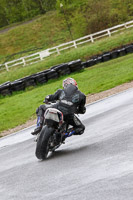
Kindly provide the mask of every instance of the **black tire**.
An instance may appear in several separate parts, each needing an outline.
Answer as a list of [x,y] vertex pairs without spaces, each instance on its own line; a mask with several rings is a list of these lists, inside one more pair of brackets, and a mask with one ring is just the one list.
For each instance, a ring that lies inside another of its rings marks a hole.
[[45,125],[41,131],[40,135],[37,141],[36,149],[35,154],[37,158],[42,160],[46,159],[49,151],[49,140],[51,135],[54,130],[53,128],[46,126]]

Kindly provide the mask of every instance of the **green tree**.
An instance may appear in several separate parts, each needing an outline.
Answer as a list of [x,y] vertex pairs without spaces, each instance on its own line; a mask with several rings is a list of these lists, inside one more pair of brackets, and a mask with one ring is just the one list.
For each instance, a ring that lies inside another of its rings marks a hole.
[[11,24],[11,23],[18,22],[28,19],[30,19],[35,16],[41,14],[45,14],[46,12],[47,11],[55,9],[56,1],[54,0],[18,0],[10,0],[12,1],[6,0],[1,0],[0,9],[0,27]]

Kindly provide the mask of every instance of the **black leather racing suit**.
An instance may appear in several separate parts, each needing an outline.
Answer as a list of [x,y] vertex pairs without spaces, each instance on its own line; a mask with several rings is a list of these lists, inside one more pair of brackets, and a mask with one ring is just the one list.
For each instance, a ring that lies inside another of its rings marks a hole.
[[[76,116],[75,114],[84,114],[86,110],[85,105],[86,100],[86,96],[77,89],[77,87],[71,84],[70,84],[64,89],[60,89],[55,92],[55,94],[51,95],[48,96],[48,101],[52,101],[59,100],[53,107],[56,108],[62,112],[64,116],[64,120],[68,122],[67,123],[73,126],[75,131],[75,134],[81,134],[84,132],[85,128],[85,127],[81,122]],[[39,117],[40,115],[40,118],[43,124],[43,118],[46,107],[45,105],[41,105],[37,110],[36,112]]]

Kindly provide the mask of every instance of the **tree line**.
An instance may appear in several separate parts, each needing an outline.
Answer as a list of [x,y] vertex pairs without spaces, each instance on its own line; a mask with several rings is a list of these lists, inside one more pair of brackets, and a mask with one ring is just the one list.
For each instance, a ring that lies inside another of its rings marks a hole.
[[[69,1],[65,9],[66,9],[66,13],[68,13],[68,17],[74,34],[77,38],[82,36],[85,35],[99,31],[128,21],[133,20],[133,0],[94,0],[67,0]],[[71,13],[71,8],[69,7],[70,3],[70,1],[74,3],[75,1],[75,7],[76,9],[72,12]]]
[[[36,16],[44,14],[49,11],[54,10],[60,11],[61,10],[60,5],[62,3],[64,7],[63,8],[67,13],[68,19],[73,25],[75,22],[75,26],[77,26],[77,29],[81,27],[81,22],[83,29],[88,26],[88,29],[92,29],[94,31],[93,32],[100,28],[101,30],[104,26],[108,25],[108,26],[116,24],[133,18],[133,0],[94,0],[40,0],[0,0],[0,27],[3,27],[9,25],[13,23],[25,21],[31,19]],[[83,31],[80,32],[84,32],[84,30]]]
[[32,18],[36,16],[41,14],[45,14],[47,11],[52,10],[54,9],[56,4],[56,0],[0,0],[0,27],[3,27],[9,25],[13,23],[24,21]]

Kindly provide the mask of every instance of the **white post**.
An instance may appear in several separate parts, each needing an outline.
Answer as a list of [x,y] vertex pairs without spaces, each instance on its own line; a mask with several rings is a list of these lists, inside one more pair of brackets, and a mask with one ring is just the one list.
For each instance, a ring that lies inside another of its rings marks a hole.
[[74,41],[73,40],[74,44],[74,47],[77,48],[76,42]]
[[41,53],[39,53],[40,60],[43,60],[43,57]]
[[125,25],[124,25],[126,29],[128,28],[126,23]]
[[8,65],[9,64],[5,63],[6,70],[9,71]]
[[93,43],[94,41],[93,37],[94,36],[90,35],[91,42]]
[[60,52],[57,46],[56,49],[59,56],[60,54]]
[[111,35],[111,33],[109,29],[108,32],[109,38]]
[[23,68],[26,64],[26,62],[24,58],[22,59],[23,61]]

